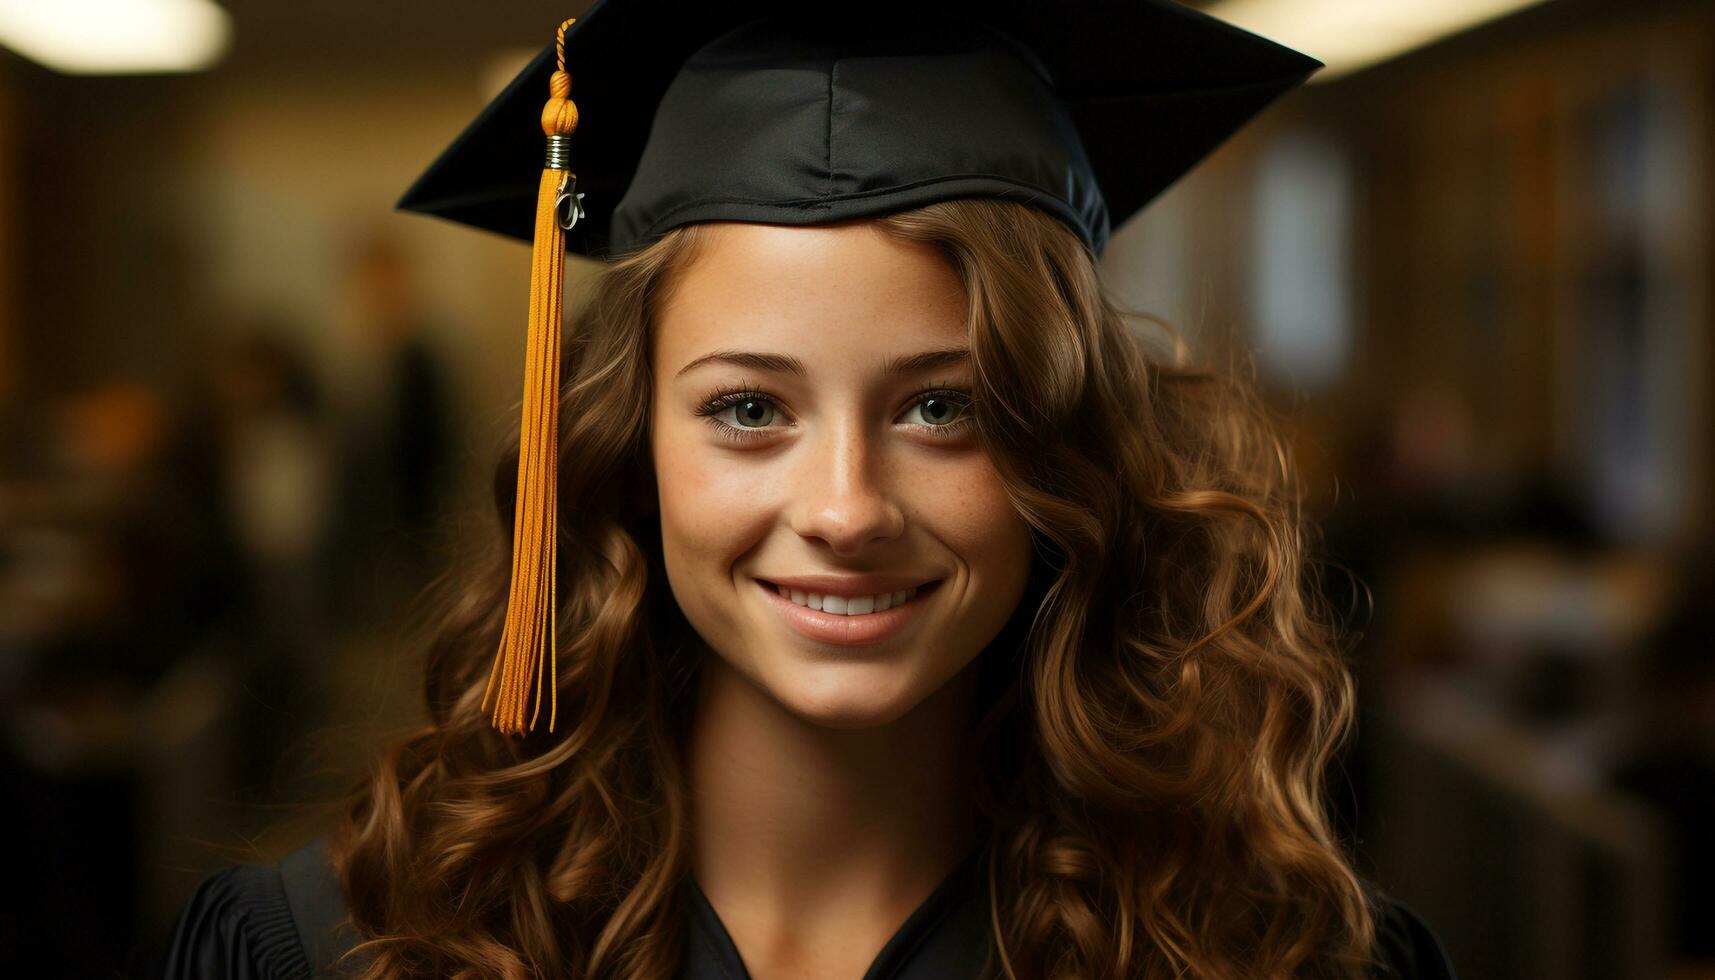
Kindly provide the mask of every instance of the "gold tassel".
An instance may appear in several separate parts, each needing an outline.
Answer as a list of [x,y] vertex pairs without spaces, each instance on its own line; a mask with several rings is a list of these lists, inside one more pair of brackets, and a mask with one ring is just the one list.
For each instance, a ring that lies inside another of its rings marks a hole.
[[[575,18],[562,22],[556,34],[557,70],[552,74],[549,99],[542,113],[542,127],[548,139],[548,159],[539,183],[533,253],[510,591],[503,634],[482,703],[485,710],[494,696],[493,725],[503,733],[520,736],[534,729],[540,712],[544,685],[549,689],[551,731],[557,718],[556,594],[557,442],[565,233],[583,213],[573,174],[568,168],[567,140],[576,129],[579,112],[569,97],[571,82],[565,70],[564,35]],[[526,705],[534,694],[534,706],[526,724]],[[560,208],[568,209],[563,225]]]

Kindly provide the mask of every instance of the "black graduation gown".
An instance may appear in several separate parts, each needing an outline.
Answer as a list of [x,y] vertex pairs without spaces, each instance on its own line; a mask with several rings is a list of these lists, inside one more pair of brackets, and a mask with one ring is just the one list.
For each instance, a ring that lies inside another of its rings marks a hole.
[[[215,873],[203,881],[185,907],[157,972],[158,980],[312,980],[341,976],[332,966],[336,958],[358,940],[344,918],[341,890],[328,862],[326,843],[318,840],[272,865],[238,865]],[[915,909],[870,965],[862,980],[977,980],[989,946],[987,898],[978,852],[973,852]],[[1378,891],[1378,980],[1456,980],[1453,968],[1439,939],[1413,909]],[[694,879],[689,890],[690,931],[680,980],[750,980],[734,943]]]

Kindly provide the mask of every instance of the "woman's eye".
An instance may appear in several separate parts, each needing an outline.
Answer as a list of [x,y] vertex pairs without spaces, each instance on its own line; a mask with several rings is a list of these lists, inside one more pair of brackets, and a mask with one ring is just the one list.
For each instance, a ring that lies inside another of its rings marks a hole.
[[708,422],[722,438],[737,442],[770,437],[766,430],[771,428],[779,409],[772,398],[757,391],[741,389],[714,392],[707,397],[695,413]]
[[[960,423],[970,407],[970,402],[962,396],[949,392],[937,392],[919,398],[907,412],[907,420],[935,428],[948,427]],[[912,419],[913,414],[918,415],[918,419]]]
[[739,426],[747,428],[763,428],[768,426],[775,416],[775,409],[771,402],[759,398],[743,398],[726,407],[734,411],[735,421]]

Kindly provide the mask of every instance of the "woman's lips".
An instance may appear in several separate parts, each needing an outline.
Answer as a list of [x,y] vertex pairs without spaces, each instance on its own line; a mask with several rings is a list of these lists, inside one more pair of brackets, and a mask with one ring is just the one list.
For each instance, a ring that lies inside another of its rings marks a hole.
[[776,585],[761,579],[754,579],[765,598],[791,628],[805,638],[827,644],[846,646],[870,645],[887,640],[916,618],[921,603],[936,590],[941,580],[936,580],[918,587],[916,594],[901,604],[882,611],[853,615],[829,613],[803,606],[780,594]]

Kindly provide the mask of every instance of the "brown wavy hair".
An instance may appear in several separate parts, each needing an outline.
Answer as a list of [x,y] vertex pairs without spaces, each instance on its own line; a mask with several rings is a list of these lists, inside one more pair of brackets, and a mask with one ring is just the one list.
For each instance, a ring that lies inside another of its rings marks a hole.
[[[956,199],[874,220],[887,235],[936,247],[966,287],[978,434],[1035,541],[1031,582],[1012,621],[983,653],[978,786],[996,965],[1012,978],[1362,977],[1374,962],[1375,907],[1330,827],[1323,773],[1353,727],[1354,692],[1341,633],[1324,610],[1293,468],[1275,420],[1236,372],[1198,369],[1171,328],[1120,309],[1104,289],[1090,251],[1058,220],[1030,206],[996,199]],[[605,265],[568,341],[560,415],[559,730],[512,740],[493,730],[480,703],[504,617],[517,447],[496,466],[494,546],[452,590],[445,622],[426,657],[427,724],[387,750],[334,831],[334,853],[365,958],[364,977],[663,978],[677,974],[684,948],[683,899],[690,871],[684,728],[703,647],[666,589],[649,462],[649,341],[654,312],[708,237],[693,224]]]

